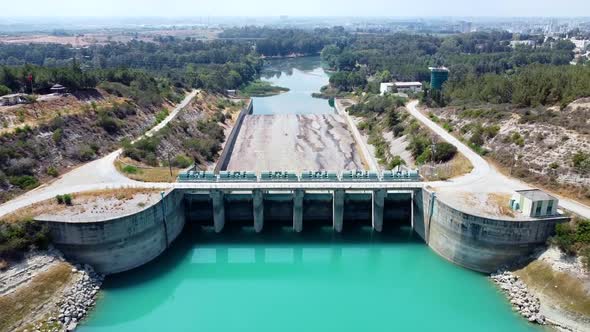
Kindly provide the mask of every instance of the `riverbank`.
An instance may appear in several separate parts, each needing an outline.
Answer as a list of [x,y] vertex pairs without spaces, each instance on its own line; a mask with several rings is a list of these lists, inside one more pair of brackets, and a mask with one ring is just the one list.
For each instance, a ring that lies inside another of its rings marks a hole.
[[89,266],[74,265],[64,259],[62,253],[52,247],[45,251],[32,251],[27,253],[22,261],[14,264],[0,274],[0,327],[1,331],[72,331],[94,305],[99,290],[103,280],[103,276],[98,274]]
[[507,296],[514,309],[531,322],[550,325],[559,331],[590,331],[590,276],[579,257],[570,256],[552,246],[537,254],[534,260],[522,267],[500,272],[491,276],[492,279]]
[[263,81],[258,80],[250,83],[240,91],[240,95],[244,97],[266,97],[273,96],[290,91],[290,89],[285,87],[279,86],[274,85],[269,82]]

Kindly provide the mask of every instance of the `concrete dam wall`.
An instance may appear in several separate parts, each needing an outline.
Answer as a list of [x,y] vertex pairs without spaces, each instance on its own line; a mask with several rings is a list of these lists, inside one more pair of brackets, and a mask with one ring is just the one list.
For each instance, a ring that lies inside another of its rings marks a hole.
[[110,274],[126,271],[144,264],[159,256],[179,235],[185,225],[184,201],[182,192],[172,191],[165,196],[163,200],[135,214],[107,220],[91,222],[81,222],[71,221],[65,222],[40,220],[48,225],[53,244],[62,251],[66,257],[82,263],[91,264],[99,273]]
[[555,224],[567,221],[567,216],[534,220],[503,220],[486,218],[462,212],[441,201],[428,189],[398,190],[373,189],[360,191],[350,191],[341,189],[305,191],[300,189],[280,191],[247,190],[233,191],[176,189],[166,195],[163,200],[135,214],[96,222],[58,221],[44,221],[49,227],[54,244],[68,257],[77,261],[93,265],[98,271],[108,274],[126,271],[146,263],[160,255],[178,236],[186,223],[212,228],[219,233],[226,227],[253,227],[257,232],[276,227],[292,227],[295,232],[313,231],[319,227],[332,227],[336,232],[353,231],[360,227],[372,227],[376,232],[405,225],[411,226],[436,253],[454,263],[473,270],[489,273],[531,252],[546,241],[553,234]]
[[564,216],[532,220],[505,220],[478,216],[462,212],[437,198],[434,193],[424,189],[421,195],[417,196],[417,205],[420,209],[419,217],[415,219],[415,230],[437,254],[458,265],[477,271],[487,273],[495,272],[501,267],[530,254],[539,247],[545,245],[548,238],[555,233],[555,224],[565,222],[570,219]]

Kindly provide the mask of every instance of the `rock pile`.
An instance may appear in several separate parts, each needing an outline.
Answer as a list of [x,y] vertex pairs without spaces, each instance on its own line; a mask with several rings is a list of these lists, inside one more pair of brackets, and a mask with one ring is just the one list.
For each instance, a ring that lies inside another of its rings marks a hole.
[[523,282],[513,273],[506,271],[499,271],[496,273],[491,275],[491,279],[497,284],[504,293],[506,293],[514,309],[517,311],[530,322],[545,325],[546,321],[545,317],[539,313],[540,307],[540,300],[529,292],[524,282]]
[[59,313],[58,317],[51,317],[62,324],[66,331],[73,331],[81,320],[95,303],[96,296],[105,277],[97,273],[87,264],[83,268],[77,265],[71,271],[78,274],[78,278],[74,285],[71,286],[58,303],[59,309]]

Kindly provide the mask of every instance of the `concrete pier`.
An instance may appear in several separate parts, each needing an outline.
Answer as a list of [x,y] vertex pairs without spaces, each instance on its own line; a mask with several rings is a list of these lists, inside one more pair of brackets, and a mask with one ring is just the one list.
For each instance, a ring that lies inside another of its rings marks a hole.
[[213,214],[214,228],[217,233],[222,232],[225,222],[225,216],[224,197],[224,193],[219,190],[211,190],[210,195],[212,202]]
[[342,189],[337,189],[333,191],[333,229],[338,233],[342,232],[344,215],[344,201],[345,191]]
[[293,193],[293,227],[294,231],[298,232],[302,232],[303,212],[303,203],[304,191],[299,189],[295,189]]
[[262,190],[258,189],[254,189],[252,192],[253,198],[253,208],[254,228],[257,233],[261,232],[263,228],[264,220],[264,205],[263,194]]
[[387,191],[383,189],[378,189],[373,191],[372,198],[372,225],[374,230],[378,232],[382,232],[383,223],[383,219],[385,200],[385,196],[387,195]]

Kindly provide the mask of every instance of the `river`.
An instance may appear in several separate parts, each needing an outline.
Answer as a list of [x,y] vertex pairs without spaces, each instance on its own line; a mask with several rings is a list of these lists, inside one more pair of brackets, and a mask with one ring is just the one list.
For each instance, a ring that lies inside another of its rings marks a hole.
[[[407,226],[381,234],[373,233],[370,228],[358,229],[351,233],[335,234],[330,229],[299,234],[287,229],[259,234],[247,229],[216,234],[209,230],[199,230],[188,225],[180,238],[158,259],[138,269],[108,277],[105,282],[95,309],[78,330],[85,332],[138,331],[192,331],[215,332],[242,331],[246,332],[357,331],[512,331],[541,331],[539,327],[531,325],[511,310],[509,303],[486,276],[453,265],[432,252]],[[275,61],[267,69],[265,79],[290,88],[290,92],[277,96],[255,99],[255,113],[266,114],[275,109],[285,113],[324,113],[333,111],[326,100],[314,99],[309,95],[327,82],[327,76],[320,66],[318,57]]]

